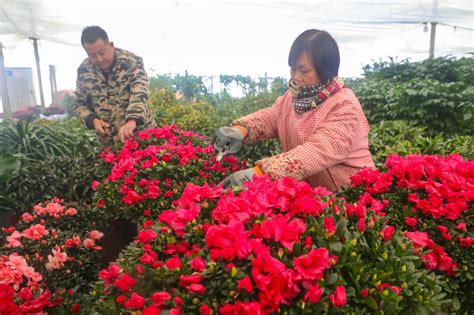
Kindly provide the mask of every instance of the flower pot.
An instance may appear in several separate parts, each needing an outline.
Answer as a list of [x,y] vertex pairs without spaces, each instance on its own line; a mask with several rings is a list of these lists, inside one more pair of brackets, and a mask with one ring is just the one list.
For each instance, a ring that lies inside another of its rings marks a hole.
[[101,239],[103,248],[101,259],[101,264],[105,267],[111,262],[116,260],[119,256],[120,252],[134,240],[137,235],[137,226],[129,220],[125,219],[114,219],[109,223],[109,227],[108,231],[104,231],[104,236],[102,240]]

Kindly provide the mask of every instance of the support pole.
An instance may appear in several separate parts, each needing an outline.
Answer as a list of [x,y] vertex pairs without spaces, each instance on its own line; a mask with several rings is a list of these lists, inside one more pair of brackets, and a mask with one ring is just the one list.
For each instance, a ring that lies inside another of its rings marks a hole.
[[51,91],[51,96],[52,104],[58,105],[59,104],[55,104],[56,99],[55,99],[57,91],[56,78],[55,66],[53,65],[49,65],[49,75]]
[[6,79],[4,63],[3,46],[1,42],[0,44],[0,68],[2,95],[2,99],[3,111],[5,119],[13,120],[12,114],[10,101],[8,89]]
[[437,23],[435,22],[430,22],[431,26],[430,43],[429,54],[429,58],[433,58],[434,57],[435,39],[436,33],[436,29]]
[[37,39],[35,38],[29,38],[33,40],[34,51],[37,69],[38,81],[39,85],[40,95],[41,105],[44,110],[45,107],[45,103],[44,99],[42,82],[41,71],[40,65],[38,48]]

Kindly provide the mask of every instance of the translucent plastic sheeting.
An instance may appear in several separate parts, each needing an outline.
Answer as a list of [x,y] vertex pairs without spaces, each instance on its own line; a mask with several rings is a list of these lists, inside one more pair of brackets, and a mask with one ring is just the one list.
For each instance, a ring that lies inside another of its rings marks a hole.
[[[152,35],[155,28],[164,33],[173,33],[173,29],[180,27],[207,30],[199,26],[230,27],[217,23],[227,21],[244,25],[252,22],[256,32],[264,27],[269,31],[273,27],[265,22],[278,22],[284,25],[313,25],[326,28],[339,35],[339,40],[347,41],[371,40],[381,36],[388,36],[404,30],[406,25],[419,25],[426,22],[436,22],[442,25],[472,32],[474,25],[474,0],[383,0],[377,1],[345,0],[320,0],[308,2],[280,2],[258,1],[225,2],[177,1],[173,2],[147,1],[50,1],[32,0],[26,1],[0,0],[0,40],[7,49],[22,39],[30,37],[67,44],[76,45],[82,28],[92,22],[112,27],[128,25],[131,33],[138,31],[148,31]],[[206,21],[201,20],[206,15]]]
[[[435,49],[435,56],[467,56],[474,51],[474,0],[381,0],[377,1],[345,0],[317,0],[302,2],[239,1],[235,2],[211,1],[140,1],[66,0],[62,1],[22,0],[0,0],[0,41],[4,46],[6,67],[26,66],[35,67],[31,43],[27,38],[38,38],[42,69],[47,69],[48,64],[55,65],[59,89],[74,89],[77,66],[86,56],[80,44],[81,30],[88,25],[100,25],[106,30],[116,46],[130,50],[142,56],[149,74],[179,73],[184,74],[185,70],[194,75],[242,74],[254,77],[269,76],[288,76],[289,70],[286,62],[291,44],[297,35],[306,29],[315,28],[329,31],[337,40],[341,53],[340,75],[345,76],[360,76],[364,65],[389,56],[401,59],[421,60],[428,57],[430,38],[431,22],[437,22]],[[44,90],[48,91],[48,74],[43,70]]]

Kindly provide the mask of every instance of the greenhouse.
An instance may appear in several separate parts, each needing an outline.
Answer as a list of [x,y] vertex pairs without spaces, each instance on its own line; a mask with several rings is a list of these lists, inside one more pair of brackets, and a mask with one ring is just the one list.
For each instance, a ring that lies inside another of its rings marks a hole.
[[298,2],[242,1],[229,2],[205,1],[16,1],[0,0],[0,297],[0,314],[424,314],[472,314],[474,307],[474,4],[465,0],[411,0],[375,1],[345,0]]

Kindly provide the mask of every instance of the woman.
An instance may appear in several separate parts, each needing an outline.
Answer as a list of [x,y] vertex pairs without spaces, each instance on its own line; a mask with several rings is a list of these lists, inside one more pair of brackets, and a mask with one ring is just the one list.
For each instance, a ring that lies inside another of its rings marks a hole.
[[349,178],[364,167],[375,167],[368,146],[369,125],[358,100],[352,91],[345,86],[338,74],[340,58],[337,44],[328,32],[317,30],[307,30],[296,38],[290,50],[288,61],[291,71],[291,78],[288,91],[276,100],[272,107],[263,109],[232,122],[232,127],[222,127],[216,130],[213,136],[213,143],[219,151],[227,149],[226,153],[234,153],[244,144],[278,137],[283,153],[258,161],[255,167],[236,172],[223,180],[224,187],[239,185],[257,175],[265,174],[274,179],[286,176],[309,182],[313,186],[323,186],[334,192],[351,183]]

